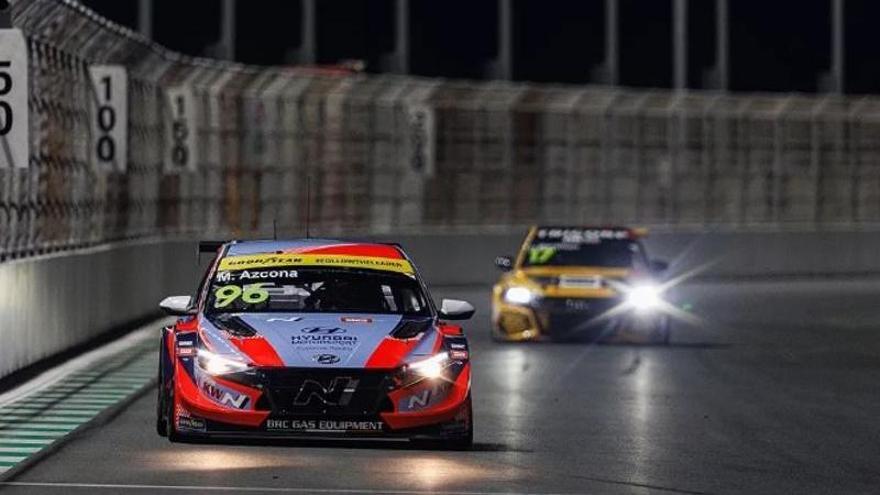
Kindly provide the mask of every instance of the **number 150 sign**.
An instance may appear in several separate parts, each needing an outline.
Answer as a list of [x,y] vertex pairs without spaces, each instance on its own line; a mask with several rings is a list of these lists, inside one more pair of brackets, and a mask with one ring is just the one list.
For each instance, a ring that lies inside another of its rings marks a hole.
[[194,171],[198,162],[196,143],[196,118],[195,97],[191,88],[186,86],[175,86],[167,89],[166,93],[165,172],[172,173]]

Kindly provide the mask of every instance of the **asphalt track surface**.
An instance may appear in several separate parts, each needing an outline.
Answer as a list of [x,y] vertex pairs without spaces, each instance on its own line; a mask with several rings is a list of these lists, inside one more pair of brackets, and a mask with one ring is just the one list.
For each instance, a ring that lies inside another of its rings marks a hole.
[[0,486],[1,494],[220,493],[471,493],[878,493],[880,474],[880,281],[854,281],[733,283],[690,285],[675,298],[690,305],[701,324],[676,326],[671,346],[551,344],[497,344],[488,339],[488,292],[486,288],[436,289],[434,295],[454,295],[472,300],[480,311],[468,330],[473,345],[476,446],[471,452],[445,452],[372,444],[174,445],[154,434],[154,393],[141,397],[108,423],[86,430],[13,481],[33,484]]

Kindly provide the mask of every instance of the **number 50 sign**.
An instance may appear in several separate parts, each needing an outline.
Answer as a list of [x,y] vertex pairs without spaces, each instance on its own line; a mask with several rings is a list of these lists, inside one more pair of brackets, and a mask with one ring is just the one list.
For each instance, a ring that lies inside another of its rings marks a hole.
[[16,29],[1,29],[0,34],[0,168],[16,167],[26,169],[29,165],[29,147],[28,132],[29,128],[28,109],[28,61],[25,40],[21,31]]

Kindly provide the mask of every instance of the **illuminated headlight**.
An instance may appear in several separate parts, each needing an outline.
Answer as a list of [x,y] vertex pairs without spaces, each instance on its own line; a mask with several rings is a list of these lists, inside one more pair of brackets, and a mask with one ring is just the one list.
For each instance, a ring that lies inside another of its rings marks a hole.
[[662,303],[661,292],[659,288],[653,285],[642,285],[631,288],[627,293],[627,304],[637,311],[644,312],[649,312],[655,310],[660,307]]
[[509,287],[504,293],[504,301],[514,304],[519,304],[524,305],[530,303],[534,297],[533,292],[524,287]]
[[429,358],[414,362],[407,365],[406,369],[407,371],[424,378],[437,378],[441,376],[444,370],[450,363],[449,357],[447,352],[441,352]]
[[197,354],[199,366],[209,374],[214,375],[220,375],[244,371],[250,368],[249,364],[213,353],[204,349],[199,349]]

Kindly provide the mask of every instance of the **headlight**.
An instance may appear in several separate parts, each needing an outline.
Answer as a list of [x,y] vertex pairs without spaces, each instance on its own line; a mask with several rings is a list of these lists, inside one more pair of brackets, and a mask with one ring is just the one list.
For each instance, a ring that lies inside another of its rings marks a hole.
[[657,309],[662,304],[661,293],[660,289],[653,285],[640,285],[630,289],[627,294],[627,304],[637,311],[646,312]]
[[525,305],[531,302],[534,297],[533,292],[524,287],[509,287],[504,293],[503,297],[506,302]]
[[203,349],[199,349],[197,355],[197,359],[199,366],[211,375],[219,375],[237,372],[244,371],[250,368],[249,364],[233,359],[228,358]]
[[441,376],[443,371],[450,363],[449,357],[447,352],[442,352],[425,359],[411,363],[406,366],[406,371],[425,378],[437,378]]

